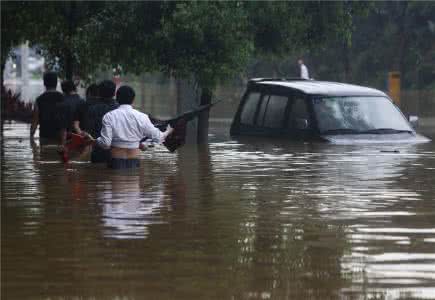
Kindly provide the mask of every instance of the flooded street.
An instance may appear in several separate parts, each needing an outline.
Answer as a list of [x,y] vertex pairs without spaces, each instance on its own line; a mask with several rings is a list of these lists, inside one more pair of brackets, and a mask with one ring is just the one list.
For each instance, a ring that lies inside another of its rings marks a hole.
[[435,144],[388,146],[338,146],[322,144],[282,143],[272,140],[235,140],[228,137],[228,127],[211,126],[210,145],[201,147],[187,145],[174,155],[163,148],[155,148],[142,153],[140,170],[126,172],[110,170],[78,160],[66,165],[59,163],[55,147],[39,147],[30,143],[28,124],[7,124],[1,146],[1,241],[1,294],[3,299],[412,299],[435,299]]

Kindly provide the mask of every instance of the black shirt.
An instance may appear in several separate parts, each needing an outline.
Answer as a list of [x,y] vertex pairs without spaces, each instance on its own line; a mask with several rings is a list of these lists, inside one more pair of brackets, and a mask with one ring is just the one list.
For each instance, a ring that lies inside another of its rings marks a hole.
[[75,115],[73,117],[73,121],[79,121],[80,128],[85,131],[87,127],[88,127],[86,123],[86,115],[89,108],[90,107],[95,104],[99,103],[98,98],[94,98],[90,97],[92,98],[87,98],[86,101],[81,102],[77,108]]
[[40,129],[40,138],[59,139],[60,135],[61,122],[60,105],[63,100],[63,94],[57,91],[47,91],[42,94],[36,99],[36,105],[38,108],[39,119]]
[[[96,138],[100,137],[102,125],[102,121],[103,117],[106,113],[115,109],[119,106],[115,100],[111,99],[100,99],[95,100],[87,106],[86,112],[84,114],[84,130],[89,133],[92,137]],[[93,148],[91,155],[91,162],[96,163],[104,162],[109,163],[111,156],[110,149],[104,149],[96,144]]]
[[102,126],[102,121],[103,117],[106,113],[115,109],[119,106],[115,100],[111,99],[99,99],[86,108],[87,110],[84,117],[85,129],[92,137],[96,138],[100,137],[100,134]]
[[63,101],[60,105],[61,111],[61,117],[62,115],[61,124],[62,128],[68,130],[66,131],[71,132],[73,127],[73,123],[74,117],[77,113],[78,108],[84,103],[85,103],[83,99],[77,94],[72,94],[74,95],[65,95]]

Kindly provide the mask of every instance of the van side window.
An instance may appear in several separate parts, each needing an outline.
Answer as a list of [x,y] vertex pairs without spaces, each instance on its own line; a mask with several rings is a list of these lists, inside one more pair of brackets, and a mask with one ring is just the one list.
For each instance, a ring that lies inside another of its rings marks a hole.
[[246,101],[243,107],[240,118],[241,124],[249,125],[253,125],[254,123],[254,119],[257,108],[260,98],[260,93],[250,93],[247,97]]
[[267,106],[268,106],[270,96],[268,95],[263,95],[262,99],[258,113],[256,124],[258,126],[263,126],[263,123]]
[[[300,97],[295,97],[292,102],[292,105],[290,109],[290,112],[288,120],[288,128],[293,129],[304,129],[303,123],[305,119],[308,123],[310,121],[306,100]],[[310,127],[310,126],[307,122],[306,126]]]
[[288,103],[288,97],[285,96],[271,95],[268,102],[264,119],[264,127],[271,128],[282,128],[285,117],[286,108]]

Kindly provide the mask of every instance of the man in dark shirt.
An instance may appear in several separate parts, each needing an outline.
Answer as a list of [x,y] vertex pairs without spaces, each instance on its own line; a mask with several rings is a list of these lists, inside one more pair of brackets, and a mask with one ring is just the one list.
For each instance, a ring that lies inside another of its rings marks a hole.
[[37,98],[35,102],[32,122],[30,132],[30,136],[32,139],[39,124],[40,130],[39,131],[40,141],[42,143],[56,144],[60,142],[60,136],[61,120],[59,104],[63,102],[63,96],[60,92],[56,91],[57,81],[57,75],[53,72],[48,72],[43,75],[44,84],[46,91]]
[[[99,85],[99,90],[100,98],[92,105],[88,107],[85,118],[85,131],[91,135],[94,139],[99,138],[102,126],[102,121],[103,117],[106,113],[115,109],[119,106],[117,102],[113,99],[116,89],[116,85],[112,81],[108,80],[103,80]],[[100,162],[108,163],[111,158],[110,149],[104,149],[96,144],[92,150],[91,157],[91,162],[96,163],[102,163]]]
[[69,80],[67,80],[62,82],[61,87],[64,94],[64,101],[60,104],[61,124],[61,144],[65,146],[67,134],[73,132],[73,121],[78,109],[85,101],[77,94],[75,83]]
[[73,127],[74,131],[81,135],[83,129],[84,131],[86,127],[86,118],[85,118],[89,107],[93,105],[94,104],[98,103],[99,93],[99,88],[97,84],[94,83],[90,85],[89,86],[86,91],[86,101],[82,102],[77,109],[76,113],[73,118]]

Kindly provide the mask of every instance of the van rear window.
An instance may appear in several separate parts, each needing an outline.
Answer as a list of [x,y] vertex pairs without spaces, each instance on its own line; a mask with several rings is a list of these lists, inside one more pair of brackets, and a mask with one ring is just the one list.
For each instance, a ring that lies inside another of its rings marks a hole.
[[241,124],[248,125],[253,125],[254,123],[254,119],[257,108],[260,98],[260,93],[250,93],[247,97],[242,110],[240,118]]

